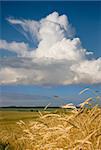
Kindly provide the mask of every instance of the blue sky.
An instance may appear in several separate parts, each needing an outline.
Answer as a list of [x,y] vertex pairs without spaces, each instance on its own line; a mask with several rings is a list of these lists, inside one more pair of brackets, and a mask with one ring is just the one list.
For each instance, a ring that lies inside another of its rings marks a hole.
[[21,41],[22,39],[25,40],[27,40],[13,28],[12,27],[7,21],[6,18],[9,17],[20,18],[29,19],[33,19],[38,20],[44,17],[54,11],[56,11],[60,13],[61,14],[66,14],[69,18],[70,21],[75,28],[76,30],[76,35],[79,36],[82,42],[83,46],[89,50],[90,50],[94,51],[95,55],[95,57],[97,57],[101,56],[101,50],[100,52],[101,46],[101,41],[100,43],[101,35],[101,31],[100,27],[101,23],[101,11],[100,6],[101,8],[101,2],[96,1],[90,2],[85,1],[81,2],[70,2],[66,1],[62,2],[47,2],[49,1],[42,2],[38,2],[32,1],[28,2],[19,1],[21,2],[2,2],[2,11],[1,15],[2,25],[1,23],[2,29],[2,37],[3,39],[7,39],[8,41],[13,40]]
[[[52,104],[49,106],[58,106],[63,105],[67,103],[71,103],[78,104],[86,99],[90,97],[94,97],[93,98],[97,95],[95,95],[90,91],[86,91],[84,94],[80,95],[79,94],[80,91],[84,89],[89,87],[90,88],[95,91],[99,91],[99,92],[95,94],[101,95],[101,85],[89,85],[85,84],[85,85],[80,84],[78,85],[61,86],[53,87],[43,87],[27,85],[28,86],[19,85],[5,86],[1,86],[2,90],[1,88],[2,94],[1,92],[1,97],[3,100],[1,103],[1,105],[6,106],[8,105],[9,106],[15,105],[20,106],[44,106],[50,103]],[[57,95],[60,97],[57,99],[55,99],[54,96]]]
[[[101,41],[100,43],[101,35],[101,2],[86,2],[88,1],[82,2],[67,2],[69,1],[61,2],[47,2],[49,1],[41,2],[34,2],[36,1],[25,2],[21,1],[23,2],[1,2],[1,12],[0,21],[1,19],[0,29],[2,29],[1,35],[0,39],[5,40],[8,42],[16,41],[17,42],[22,42],[22,41],[26,43],[28,42],[26,38],[12,25],[7,21],[7,18],[21,19],[22,20],[23,18],[27,20],[29,19],[38,21],[43,18],[55,11],[59,13],[59,15],[65,14],[69,19],[70,24],[75,28],[75,37],[79,37],[83,47],[89,51],[90,51],[94,52],[93,57],[95,59],[99,58],[101,55]],[[90,96],[94,96],[91,92],[87,92],[81,96],[77,94],[83,89],[89,87],[94,90],[97,91],[101,92],[101,84],[97,82],[98,83],[82,83],[78,82],[77,84],[64,85],[58,84],[49,85],[51,84],[43,85],[45,86],[41,85],[31,84],[30,82],[25,85],[23,83],[19,83],[0,85],[1,93],[1,105],[16,105],[20,106],[22,105],[27,106],[25,105],[30,106],[47,105],[50,101],[53,106],[55,106],[63,104],[70,102],[77,104]],[[11,52],[7,50],[7,47],[4,51],[3,47],[0,52],[1,54],[1,61],[3,60],[6,55],[6,60],[3,61],[9,61],[9,66],[16,65],[14,60],[9,60],[9,58],[16,57],[17,57],[15,53],[16,52]],[[52,97],[55,95],[59,95],[61,99],[57,100],[56,100]],[[29,41],[29,46],[32,47],[34,43],[30,42]],[[6,66],[3,62],[1,68],[4,66],[5,67]],[[7,62],[6,65],[7,67]]]

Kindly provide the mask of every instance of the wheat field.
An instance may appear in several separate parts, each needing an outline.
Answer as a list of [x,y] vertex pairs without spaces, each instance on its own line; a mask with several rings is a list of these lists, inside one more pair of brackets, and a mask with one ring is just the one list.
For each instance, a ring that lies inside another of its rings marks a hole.
[[[17,112],[14,114],[14,112],[3,112],[3,114],[9,115],[5,117],[5,120],[1,120],[0,123],[0,150],[101,150],[101,107],[97,105],[92,105],[91,102],[92,98],[89,98],[83,102],[80,106],[82,107],[78,109],[72,109],[68,111],[65,109],[61,109],[51,112],[53,111],[47,111],[47,108],[43,111],[35,112]],[[13,115],[13,121],[11,122],[10,123],[11,115]],[[14,115],[17,119],[14,120]],[[85,104],[87,104],[86,108]],[[10,117],[10,119],[6,119]],[[97,96],[96,99],[98,98]]]
[[37,120],[30,120],[26,122],[25,122],[21,120],[17,122],[16,123],[16,133],[14,128],[13,130],[13,126],[9,129],[7,128],[0,131],[0,138],[1,146],[0,150],[6,149],[7,150],[101,150],[101,110],[98,106],[94,106],[92,109],[84,108],[77,110],[72,110],[69,114],[65,113],[46,113],[46,114],[39,112],[40,118],[39,116]]

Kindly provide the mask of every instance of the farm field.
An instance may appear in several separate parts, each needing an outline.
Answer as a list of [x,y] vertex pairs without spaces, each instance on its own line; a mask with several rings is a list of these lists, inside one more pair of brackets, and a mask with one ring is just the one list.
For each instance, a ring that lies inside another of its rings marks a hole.
[[[9,128],[8,129],[10,128],[10,130],[13,129],[13,131],[17,129],[16,128],[18,125],[16,123],[21,120],[25,122],[32,121],[33,121],[37,120],[40,116],[40,112],[47,113],[52,112],[50,111],[54,112],[54,108],[52,108],[46,111],[42,111],[44,110],[42,108],[36,109],[38,108],[31,109],[33,108],[26,108],[28,109],[24,108],[20,109],[22,108],[5,108],[7,109],[3,108],[0,108],[0,129],[5,129]],[[57,111],[56,109],[55,112]]]
[[101,109],[96,106],[94,108],[90,109],[82,108],[84,109],[79,109],[78,111],[62,109],[54,109],[43,111],[42,109],[38,111],[26,110],[4,110],[4,109],[0,111],[0,150],[53,150],[100,150],[101,148]]

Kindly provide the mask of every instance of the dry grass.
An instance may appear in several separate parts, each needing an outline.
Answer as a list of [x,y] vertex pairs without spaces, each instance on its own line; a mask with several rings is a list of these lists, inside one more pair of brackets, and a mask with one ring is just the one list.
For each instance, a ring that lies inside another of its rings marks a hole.
[[[17,130],[16,134],[12,132],[8,135],[7,131],[2,131],[2,133],[0,133],[0,135],[2,138],[2,143],[6,143],[6,145],[9,149],[20,150],[101,150],[101,109],[96,106],[91,109],[84,108],[80,109],[77,111],[72,111],[70,115],[64,114],[59,115],[57,114],[47,114],[43,115],[41,112],[40,118],[36,121],[30,121],[26,123],[22,121],[17,122],[18,129]],[[10,148],[9,145],[10,145],[12,146]]]
[[[3,149],[10,150],[101,150],[101,108],[97,106],[97,105],[91,108],[84,107],[84,102],[81,108],[77,110],[73,110],[68,114],[63,112],[61,113],[56,114],[52,113],[47,113],[39,112],[40,117],[36,120],[32,120],[25,122],[21,120],[20,121],[16,123],[16,131],[11,128],[10,132],[6,132],[9,130],[2,130],[0,133],[1,145],[0,150],[5,150]],[[85,102],[86,105],[91,98],[87,100]]]

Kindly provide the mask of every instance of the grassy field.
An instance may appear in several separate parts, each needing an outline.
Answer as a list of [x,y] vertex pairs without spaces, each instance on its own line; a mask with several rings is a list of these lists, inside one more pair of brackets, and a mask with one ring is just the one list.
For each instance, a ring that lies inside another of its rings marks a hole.
[[96,106],[95,106],[91,109],[84,108],[77,110],[73,110],[69,111],[65,109],[59,109],[42,111],[42,110],[32,112],[28,110],[19,111],[17,110],[1,110],[0,113],[0,150],[101,150],[101,109]]

